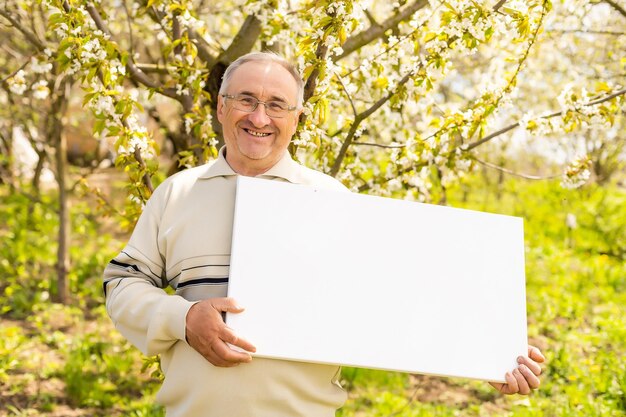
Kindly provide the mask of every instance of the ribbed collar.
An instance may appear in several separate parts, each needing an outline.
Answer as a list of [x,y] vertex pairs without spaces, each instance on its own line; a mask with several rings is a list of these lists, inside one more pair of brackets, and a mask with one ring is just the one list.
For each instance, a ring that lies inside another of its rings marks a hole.
[[[282,157],[274,166],[264,173],[256,177],[259,178],[267,178],[269,179],[278,177],[286,180],[292,183],[298,183],[299,173],[301,168],[299,164],[292,159],[288,151],[285,151]],[[205,172],[198,177],[202,179],[209,179],[214,177],[239,175],[229,165],[225,158],[226,147],[224,146],[219,151],[218,158],[212,163],[207,164]]]

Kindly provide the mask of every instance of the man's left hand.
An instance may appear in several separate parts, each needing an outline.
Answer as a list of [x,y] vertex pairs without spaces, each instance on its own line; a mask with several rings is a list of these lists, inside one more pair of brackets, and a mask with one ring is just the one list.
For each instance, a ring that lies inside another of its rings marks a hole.
[[507,395],[516,394],[528,395],[533,390],[538,388],[540,384],[539,376],[541,373],[541,368],[539,364],[544,362],[545,358],[539,349],[533,346],[529,346],[528,351],[528,356],[520,356],[517,361],[519,365],[511,372],[507,372],[505,376],[507,383],[501,383],[489,382],[493,387],[502,393]]

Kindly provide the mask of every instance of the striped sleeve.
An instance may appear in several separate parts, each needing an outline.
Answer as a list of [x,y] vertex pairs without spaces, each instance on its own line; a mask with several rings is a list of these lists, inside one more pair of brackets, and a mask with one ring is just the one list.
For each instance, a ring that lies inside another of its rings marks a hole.
[[149,201],[136,226],[128,244],[105,268],[103,286],[106,299],[106,310],[118,331],[145,354],[152,355],[164,352],[179,340],[185,340],[185,320],[187,312],[193,303],[186,300],[179,296],[167,294],[163,288],[168,285],[165,276],[165,266],[158,248],[158,236],[160,212],[159,208],[162,204],[163,193],[158,189]]

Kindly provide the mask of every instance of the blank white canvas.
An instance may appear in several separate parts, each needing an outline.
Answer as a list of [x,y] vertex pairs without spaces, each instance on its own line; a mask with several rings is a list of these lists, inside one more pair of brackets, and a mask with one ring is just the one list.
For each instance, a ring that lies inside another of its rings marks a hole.
[[515,368],[517,355],[527,355],[527,343],[523,227],[521,218],[316,188],[239,176],[238,180],[228,293],[246,310],[239,314],[227,314],[227,323],[239,335],[254,343],[260,357],[333,364],[504,382],[504,374]]

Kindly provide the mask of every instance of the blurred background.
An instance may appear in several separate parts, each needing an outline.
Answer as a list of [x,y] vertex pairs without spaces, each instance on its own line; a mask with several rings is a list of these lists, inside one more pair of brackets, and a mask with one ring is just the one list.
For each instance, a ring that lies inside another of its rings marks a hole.
[[37,0],[3,0],[0,8],[0,274],[0,416],[163,416],[163,410],[152,403],[161,378],[158,357],[144,357],[115,331],[104,310],[101,277],[104,266],[123,247],[146,200],[163,179],[179,171],[214,160],[223,141],[215,113],[217,93],[224,70],[236,58],[251,51],[272,50],[297,63],[305,82],[305,110],[289,150],[299,162],[334,176],[356,192],[519,216],[525,220],[529,340],[547,355],[542,387],[530,397],[503,397],[483,382],[344,367],[342,380],[350,399],[338,416],[618,416],[626,415],[626,118],[626,2],[622,0],[379,1]]

